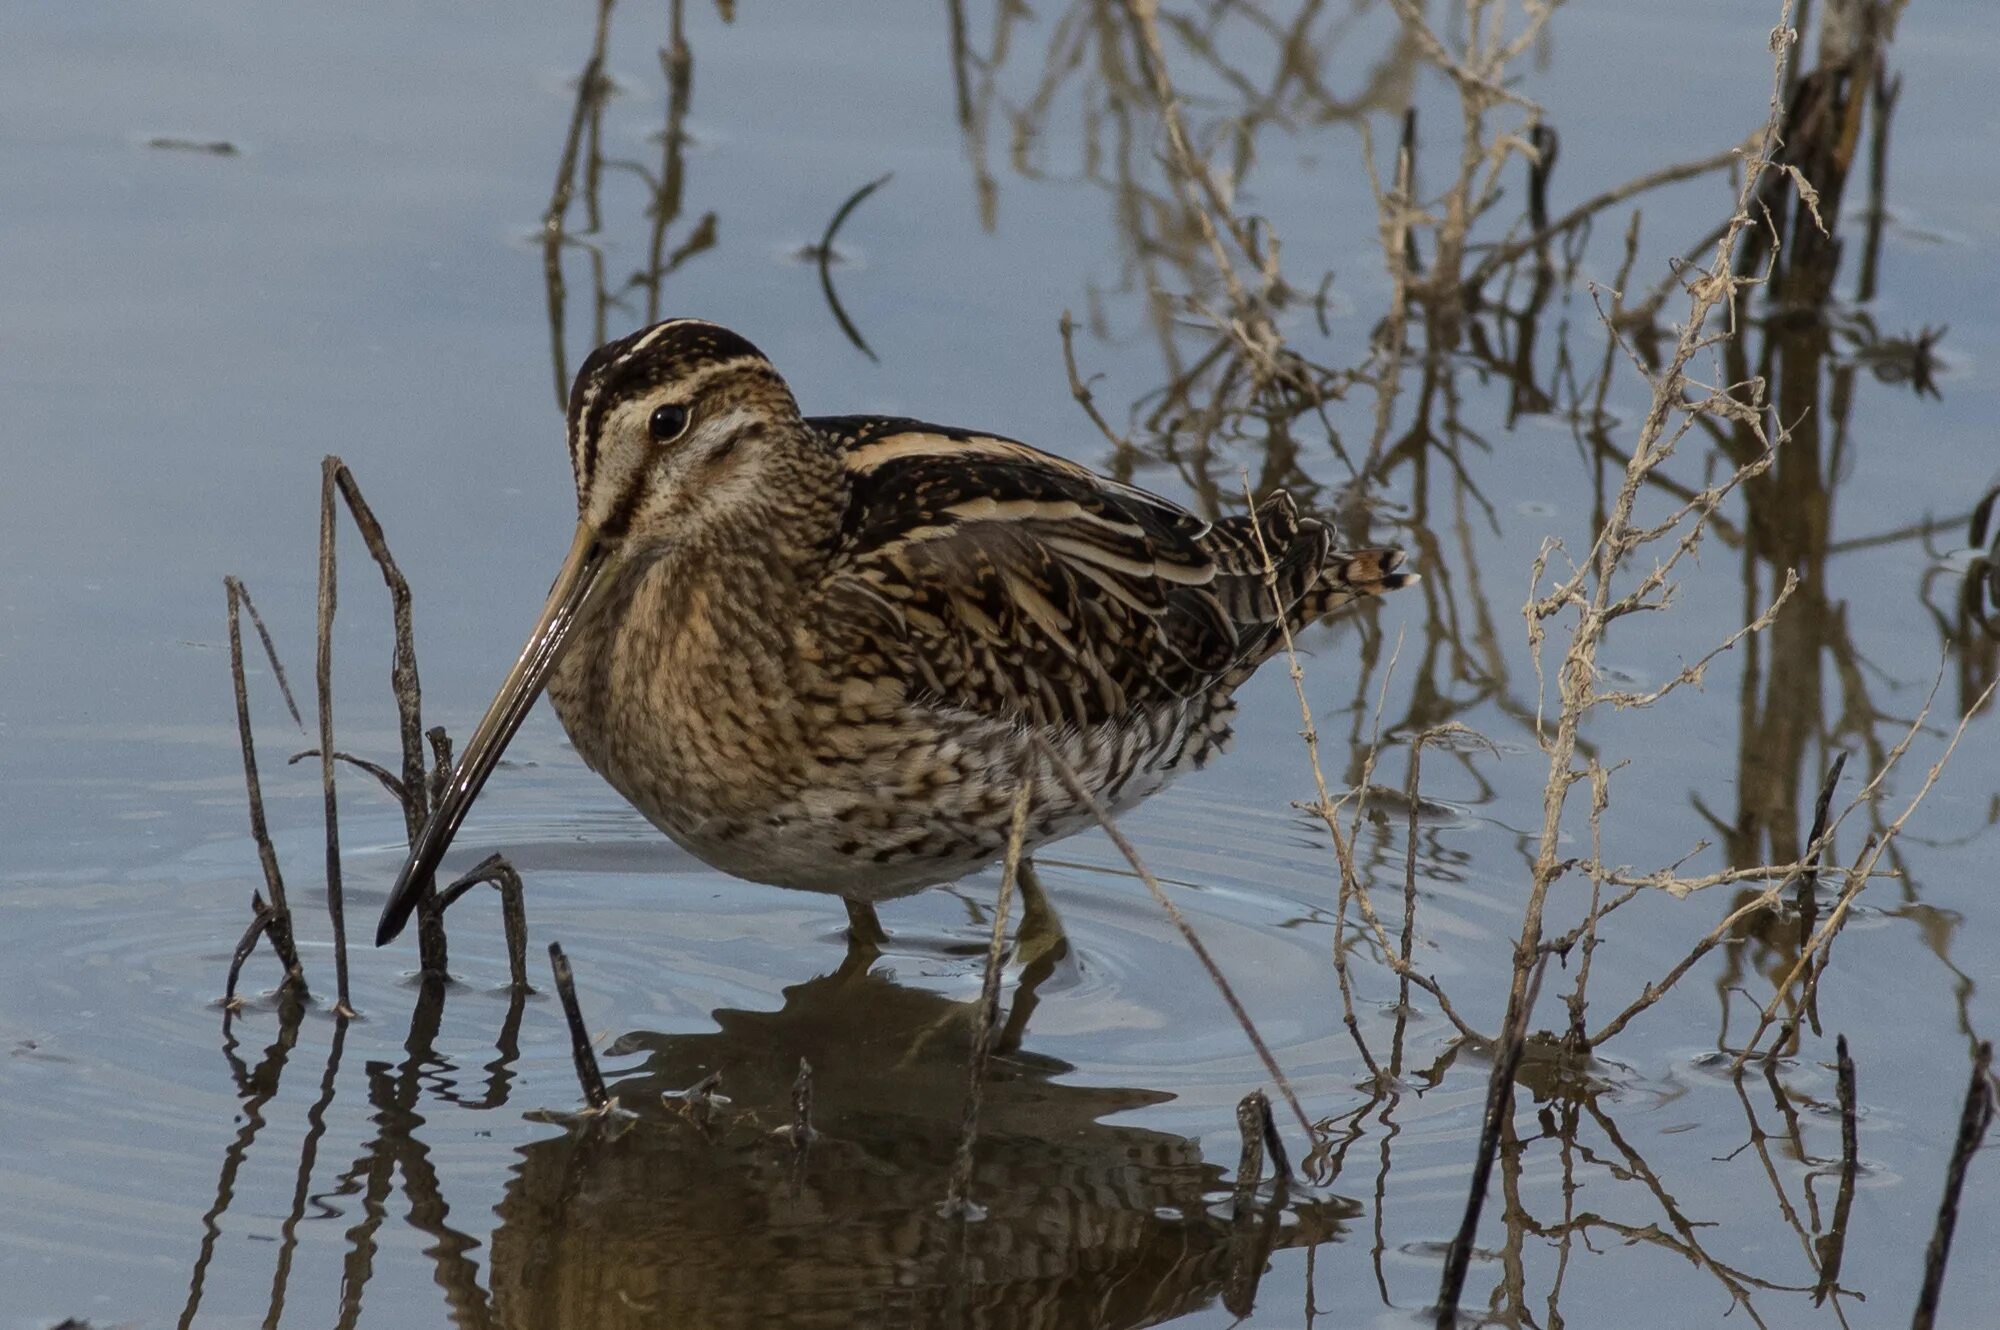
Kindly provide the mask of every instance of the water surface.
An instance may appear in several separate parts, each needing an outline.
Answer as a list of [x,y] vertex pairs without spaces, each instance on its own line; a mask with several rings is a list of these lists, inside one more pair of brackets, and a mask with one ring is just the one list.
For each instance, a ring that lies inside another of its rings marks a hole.
[[[1236,1100],[1269,1079],[1189,952],[1106,840],[1086,835],[1043,856],[1076,953],[1039,984],[987,1086],[969,1223],[944,1212],[994,874],[889,908],[892,948],[871,971],[843,966],[837,909],[716,875],[670,848],[577,761],[546,709],[530,720],[449,863],[505,848],[526,875],[536,995],[513,996],[492,901],[455,908],[452,987],[423,989],[406,947],[352,955],[357,1022],[333,1019],[316,775],[260,663],[251,670],[268,804],[319,1003],[296,1020],[264,995],[225,1027],[216,1000],[259,873],[237,764],[220,578],[246,578],[295,677],[309,691],[319,457],[337,451],[357,472],[413,585],[428,720],[465,734],[530,624],[573,517],[554,386],[596,341],[667,313],[722,319],[770,353],[808,410],[909,412],[1020,436],[1216,511],[1239,504],[1239,471],[1334,507],[1376,429],[1366,384],[1278,433],[1238,417],[1204,435],[1158,395],[1201,358],[1223,292],[1166,173],[1156,101],[1119,5],[613,8],[603,54],[610,95],[585,123],[554,324],[540,236],[599,16],[589,5],[355,6],[319,14],[212,0],[175,7],[16,7],[0,19],[0,233],[12,256],[0,309],[0,399],[12,465],[0,494],[0,1176],[0,1326],[113,1325],[1408,1325],[1422,1319],[1462,1208],[1490,1063],[1349,931],[1358,1031],[1393,1079],[1376,1082],[1344,1025],[1332,957],[1338,879],[1282,667],[1247,687],[1232,756],[1129,816],[1125,826],[1232,978],[1322,1136],[1323,1179],[1235,1207]],[[1795,437],[1770,475],[1727,503],[1670,611],[1619,623],[1604,656],[1606,686],[1650,690],[1745,622],[1791,566],[1806,582],[1774,628],[1654,710],[1593,717],[1585,743],[1615,773],[1604,860],[1705,873],[1797,854],[1832,754],[1847,751],[1851,795],[1938,689],[1911,756],[1835,841],[1842,864],[1896,816],[1996,663],[1963,597],[1970,511],[1991,485],[2000,190],[1983,162],[1997,124],[1976,95],[1999,53],[1980,6],[1913,4],[1884,51],[1894,116],[1866,121],[1836,221],[1839,262],[1813,300],[1746,305],[1743,339],[1703,380],[1764,374]],[[1727,1066],[1798,951],[1794,916],[1761,916],[1736,931],[1576,1075],[1524,1068],[1466,1297],[1503,1324],[1606,1324],[1902,1325],[1915,1295],[1974,1041],[1995,1031],[1991,828],[2000,763],[1981,716],[1837,943],[1812,1030],[1766,1075]],[[1629,365],[1594,406],[1605,341],[1592,292],[1619,283],[1630,207],[1644,208],[1627,290],[1646,290],[1729,209],[1730,180],[1711,173],[1603,213],[1538,291],[1532,265],[1408,369],[1354,534],[1411,546],[1425,585],[1300,642],[1328,780],[1346,790],[1380,726],[1379,785],[1401,787],[1415,732],[1454,719],[1494,742],[1426,750],[1415,839],[1416,961],[1478,1030],[1498,1028],[1547,775],[1520,607],[1545,538],[1584,550],[1646,399]],[[1315,364],[1359,366],[1391,302],[1361,130],[1383,175],[1414,105],[1419,195],[1444,191],[1460,153],[1457,95],[1383,5],[1171,9],[1165,51],[1200,147],[1240,176],[1233,199],[1283,237],[1286,339]],[[1552,214],[1650,169],[1727,149],[1762,121],[1771,83],[1764,6],[1611,4],[1561,10],[1510,72],[1560,133]],[[1618,1012],[1746,897],[1724,886],[1683,901],[1649,893],[1607,920],[1591,978],[1592,1026]],[[341,745],[389,761],[396,745],[384,598],[348,531],[335,680]],[[582,1131],[565,1027],[538,960],[551,937],[566,945],[628,1127]],[[350,911],[370,920],[402,856],[402,817],[364,778],[342,778]],[[1972,1325],[1995,1299],[1997,1210],[1979,1157],[1964,1204],[1944,1321]],[[1389,928],[1399,929],[1410,823],[1387,793],[1357,843]],[[843,334],[806,253],[842,200],[889,172],[839,235],[831,274],[866,355]],[[1859,1168],[1843,1205],[1834,1034],[1857,1067]],[[800,1057],[814,1065],[820,1143],[801,1160],[779,1139]],[[1683,492],[1717,477],[1743,441],[1696,432],[1664,475]],[[1068,310],[1080,369],[1128,451],[1106,442],[1070,395],[1057,323]],[[729,1104],[704,1127],[662,1101],[716,1070]],[[1534,1024],[1561,1031],[1576,959],[1550,969]],[[1498,241],[1526,204],[1520,159],[1476,241]],[[1949,328],[1914,380],[1896,339]],[[1551,930],[1579,919],[1587,887],[1560,887]]]

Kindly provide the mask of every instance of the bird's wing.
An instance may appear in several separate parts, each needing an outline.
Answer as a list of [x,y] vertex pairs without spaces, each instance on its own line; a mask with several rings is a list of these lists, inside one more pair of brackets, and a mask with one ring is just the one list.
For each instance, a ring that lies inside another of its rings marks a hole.
[[[1269,636],[1272,598],[1246,517],[1212,526],[1177,505],[1016,441],[895,418],[835,417],[810,422],[839,447],[853,489],[826,593],[827,619],[848,636],[840,646],[863,671],[898,677],[914,691],[971,711],[1082,730],[1110,720],[1129,719],[1210,691]],[[1327,548],[1323,527],[1299,521],[1286,500],[1258,513],[1279,577],[1279,599],[1289,606],[1311,586]]]

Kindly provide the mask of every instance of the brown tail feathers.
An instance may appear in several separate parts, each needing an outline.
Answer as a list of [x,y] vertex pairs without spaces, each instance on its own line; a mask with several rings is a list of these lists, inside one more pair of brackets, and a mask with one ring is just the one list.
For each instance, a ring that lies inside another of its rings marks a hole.
[[1303,625],[1336,612],[1362,598],[1383,595],[1409,586],[1421,580],[1418,573],[1397,571],[1405,558],[1404,550],[1388,547],[1329,551],[1316,581],[1295,604],[1292,617],[1295,625]]

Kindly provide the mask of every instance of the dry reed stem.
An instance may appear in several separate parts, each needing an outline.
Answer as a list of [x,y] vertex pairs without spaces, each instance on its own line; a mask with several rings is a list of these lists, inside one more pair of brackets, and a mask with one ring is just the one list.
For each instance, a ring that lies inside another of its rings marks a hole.
[[1842,1147],[1840,1178],[1831,1228],[1817,1241],[1815,1256],[1821,1274],[1814,1292],[1814,1305],[1821,1305],[1828,1296],[1839,1292],[1838,1281],[1858,1171],[1858,1113],[1855,1069],[1845,1035],[1837,1035],[1836,1086],[1841,1119]]
[[515,991],[523,994],[533,992],[528,981],[526,965],[527,935],[524,901],[524,885],[517,871],[502,854],[494,853],[438,893],[438,910],[440,914],[476,885],[490,884],[499,892],[502,903],[503,930],[508,954],[511,984]]
[[[1565,1049],[1573,1053],[1587,1046],[1584,1018],[1588,1005],[1588,986],[1594,954],[1598,941],[1598,928],[1605,913],[1602,907],[1602,890],[1606,877],[1602,870],[1602,817],[1609,803],[1609,773],[1593,756],[1586,767],[1592,791],[1589,818],[1592,862],[1588,870],[1591,892],[1590,904],[1580,934],[1582,950],[1574,989],[1565,1000],[1570,1021],[1564,1040]],[[1559,950],[1566,955],[1568,947]]]
[[967,1091],[961,1128],[945,1203],[946,1214],[969,1216],[971,1177],[986,1075],[994,1030],[997,1026],[1003,957],[1005,952],[1005,929],[1020,868],[1026,826],[1034,788],[1032,772],[1025,773],[1015,800],[986,956],[980,996],[967,1067]]
[[1511,1022],[1495,1047],[1480,1139],[1477,1147],[1467,1199],[1459,1229],[1448,1247],[1441,1277],[1436,1323],[1440,1330],[1453,1330],[1488,1185],[1503,1129],[1512,1110],[1514,1082],[1524,1052],[1527,1029],[1546,956],[1535,968],[1535,977],[1526,1001],[1509,1013]]
[[296,947],[281,869],[269,832],[262,795],[248,701],[240,622],[241,612],[248,611],[294,720],[300,717],[267,630],[241,582],[230,576],[225,581],[231,673],[252,834],[269,896],[269,904],[253,893],[253,920],[235,951],[226,981],[225,1008],[233,1007],[240,969],[258,935],[267,935],[285,973],[279,990],[303,1001],[310,996]]
[[[401,755],[400,787],[408,842],[414,845],[428,817],[432,785],[425,765],[425,737],[421,717],[421,687],[414,645],[412,592],[387,544],[386,535],[346,463],[331,454],[324,461],[325,475],[341,496],[369,554],[378,567],[391,600],[393,633],[391,688],[396,701]],[[420,964],[425,974],[447,976],[446,942],[433,881],[425,883],[417,909]],[[441,730],[431,731],[431,743],[448,769],[448,741]],[[322,749],[330,748],[330,742],[323,738]]]
[[1062,755],[1038,735],[1034,741],[1066,788],[1091,814],[1187,942],[1242,1029],[1309,1140],[1315,1139],[1312,1124],[1284,1073],[1236,993],[1203,942],[1145,864],[1130,840],[1119,830],[1105,808]]
[[382,527],[362,493],[353,473],[341,459],[332,455],[326,464],[372,559],[376,562],[391,600],[393,633],[391,687],[397,703],[402,764],[401,779],[406,795],[403,805],[408,835],[413,844],[427,817],[427,795],[423,729],[421,723],[421,691],[413,640],[413,605],[410,587],[390,551]]
[[548,950],[554,979],[569,1031],[573,1064],[590,1114],[603,1114],[616,1105],[607,1089],[588,1033],[581,1014],[571,965],[559,943],[551,941]]
[[1912,1321],[1912,1330],[1930,1330],[1934,1326],[1950,1249],[1953,1239],[1964,1180],[1973,1154],[1979,1149],[1994,1114],[1993,1088],[1990,1081],[1993,1047],[1989,1040],[1977,1044],[1953,1153],[1948,1166],[1944,1191],[1926,1255],[1924,1278]]
[[[1796,895],[1796,910],[1799,920],[1798,940],[1801,947],[1807,946],[1817,924],[1819,867],[1823,854],[1817,850],[1807,856],[1808,866],[1801,876]],[[1831,802],[1848,756],[1844,750],[1837,754],[1824,779],[1814,807],[1814,817],[1808,842],[1815,845],[1823,837],[1831,810]],[[1822,1034],[1816,1001],[1817,985],[1815,981],[1809,988],[1807,1012],[1816,1036]],[[1823,951],[1814,972],[1816,979],[1830,953]]]
[[337,610],[335,475],[341,464],[335,457],[323,458],[317,574],[315,679],[324,825],[325,880],[328,910],[334,938],[337,995],[335,1014],[346,1019],[355,1015],[350,995],[339,832],[338,801],[334,771],[332,675],[332,628]]

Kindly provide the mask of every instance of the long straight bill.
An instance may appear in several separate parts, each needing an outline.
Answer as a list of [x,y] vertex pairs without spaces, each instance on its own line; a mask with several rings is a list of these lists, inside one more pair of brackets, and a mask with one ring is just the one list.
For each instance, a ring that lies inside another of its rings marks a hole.
[[537,624],[497,694],[465,747],[442,795],[411,850],[385,906],[376,935],[377,946],[396,938],[431,882],[436,869],[483,784],[535,702],[559,657],[603,566],[604,554],[595,532],[580,524],[575,540],[557,576]]

